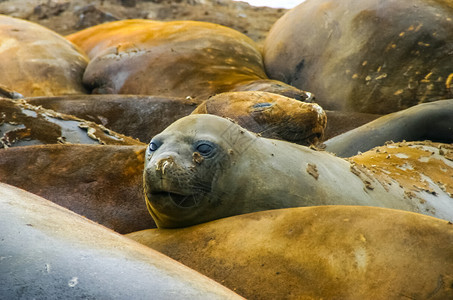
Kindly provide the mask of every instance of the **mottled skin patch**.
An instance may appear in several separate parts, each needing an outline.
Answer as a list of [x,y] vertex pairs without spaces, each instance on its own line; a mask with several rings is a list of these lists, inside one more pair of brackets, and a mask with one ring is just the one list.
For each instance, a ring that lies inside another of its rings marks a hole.
[[317,168],[315,164],[307,164],[306,171],[307,169],[307,173],[314,177],[316,179],[318,179],[319,175]]
[[[446,160],[453,154],[453,145],[426,142],[420,143],[415,142],[411,143],[403,142],[377,148],[362,154],[353,157],[349,160],[355,163],[357,168],[366,169],[372,173],[374,178],[386,184],[396,181],[409,193],[414,192],[426,191],[433,193],[432,185],[433,183],[446,192],[453,198],[453,163]],[[430,178],[432,182],[428,182],[423,176]]]
[[414,213],[380,208],[337,205],[274,210],[232,217],[177,230],[146,230],[126,235],[131,238],[163,253],[212,278],[249,299],[405,299],[426,299],[430,296],[440,299],[450,298],[453,293],[453,226],[446,221]]
[[0,99],[0,106],[1,110],[0,119],[0,148],[6,148],[16,146],[47,144],[99,144],[122,145],[143,145],[138,141],[112,131],[101,125],[72,116],[60,113],[40,107],[31,105],[23,100]]

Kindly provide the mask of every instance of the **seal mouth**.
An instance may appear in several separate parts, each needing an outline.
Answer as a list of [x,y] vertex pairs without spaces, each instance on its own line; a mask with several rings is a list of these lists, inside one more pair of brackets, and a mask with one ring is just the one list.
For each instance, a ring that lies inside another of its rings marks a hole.
[[184,208],[189,208],[197,206],[198,204],[194,195],[184,195],[172,192],[162,191],[158,192],[153,192],[150,194],[154,197],[167,198],[171,200],[177,207]]

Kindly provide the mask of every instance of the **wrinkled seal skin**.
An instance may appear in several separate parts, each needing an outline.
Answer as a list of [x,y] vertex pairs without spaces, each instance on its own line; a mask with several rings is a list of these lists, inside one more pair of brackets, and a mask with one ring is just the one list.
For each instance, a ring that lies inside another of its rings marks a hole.
[[212,114],[233,120],[241,126],[264,137],[279,139],[305,145],[316,144],[322,140],[323,134],[327,121],[325,113],[319,105],[312,103],[303,102],[272,93],[262,92],[249,91],[245,92],[229,92],[216,95],[200,104],[191,114]]
[[384,114],[404,109],[417,104],[453,97],[453,70],[451,66],[453,43],[453,5],[451,1],[441,0],[392,0],[386,1],[364,0],[308,0],[288,12],[273,25],[266,39],[263,53],[266,71],[270,77],[312,92],[316,95],[319,103],[326,110],[350,110],[369,113]]
[[249,86],[250,90],[262,90],[279,93],[302,100],[312,100],[312,95],[281,82],[269,80],[265,73],[261,54],[256,44],[249,38],[241,33],[227,27],[206,22],[184,21],[161,22],[157,21],[134,19],[136,20],[124,20],[97,25],[67,36],[67,39],[78,45],[87,53],[91,60],[85,72],[83,81],[93,93],[108,94],[131,94],[156,95],[170,97],[190,97],[200,102],[215,94]]
[[2,113],[0,116],[0,148],[6,148],[20,146],[47,144],[98,144],[121,145],[142,145],[142,143],[129,137],[119,134],[108,129],[101,125],[72,116],[63,114],[47,109],[31,105],[23,100],[15,100],[0,98],[0,110]]
[[282,209],[237,216],[176,230],[154,229],[133,233],[127,236],[173,258],[234,290],[248,299],[400,299],[404,298],[421,299],[450,299],[453,294],[453,226],[446,221],[414,213],[375,207],[343,206],[321,206],[315,207]]
[[183,98],[175,98],[155,96],[129,95],[71,95],[72,96],[26,98],[27,102],[36,106],[40,106],[63,113],[68,114],[103,125],[119,133],[138,139],[147,144],[155,135],[159,133],[179,118],[189,115],[196,107],[196,103],[191,100]]
[[20,188],[43,197],[120,233],[126,233],[156,227],[146,208],[142,190],[142,180],[145,146],[73,145],[39,145],[37,146],[16,147],[5,150],[0,150],[0,181]]
[[34,23],[6,16],[0,15],[0,33],[1,43],[0,52],[2,59],[0,65],[0,84],[26,97],[37,96],[48,96],[86,93],[82,83],[82,77],[89,60],[82,51],[63,37],[46,28]]
[[2,253],[0,279],[0,295],[5,299],[146,299],[171,299],[175,295],[188,299],[236,299],[240,297],[219,284],[161,254],[154,250],[139,244],[89,220],[37,196],[0,182],[0,223],[1,235],[0,252]]
[[428,103],[420,104],[402,111],[383,116],[371,122],[330,139],[324,143],[326,146],[325,150],[336,154],[341,157],[349,157],[355,155],[360,152],[365,152],[376,146],[384,145],[387,141],[400,142],[404,140],[409,141],[413,141],[430,140],[436,142],[449,143],[453,143],[453,100],[441,100]]
[[[233,215],[278,208],[321,205],[358,205],[386,207],[422,213],[453,221],[453,167],[450,160],[453,154],[452,145],[431,143],[390,145],[363,155],[371,155],[367,160],[357,156],[348,161],[322,151],[283,141],[261,138],[226,119],[211,115],[190,115],[175,122],[151,141],[146,153],[144,173],[144,191],[148,208],[158,227],[182,227]],[[388,150],[391,154],[384,155],[392,159],[373,160],[373,153],[384,153]],[[386,174],[385,169],[393,170]]]

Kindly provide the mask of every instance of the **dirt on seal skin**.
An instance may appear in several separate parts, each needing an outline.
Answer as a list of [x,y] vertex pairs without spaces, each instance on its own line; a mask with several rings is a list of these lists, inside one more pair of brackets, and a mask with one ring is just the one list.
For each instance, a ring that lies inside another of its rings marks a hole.
[[0,13],[36,22],[61,34],[66,35],[101,23],[123,19],[139,18],[157,20],[191,20],[212,22],[233,28],[247,35],[261,45],[263,41],[273,23],[285,13],[287,9],[275,9],[267,7],[255,7],[243,2],[238,2],[230,0],[101,0],[14,0],[0,1]]

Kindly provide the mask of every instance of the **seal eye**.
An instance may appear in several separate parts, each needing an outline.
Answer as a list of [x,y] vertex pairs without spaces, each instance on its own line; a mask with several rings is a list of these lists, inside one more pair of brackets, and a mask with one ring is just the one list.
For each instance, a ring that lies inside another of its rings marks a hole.
[[212,150],[212,146],[207,144],[201,144],[197,146],[197,151],[201,153],[202,154],[206,155],[210,153]]
[[208,156],[212,154],[213,153],[215,148],[213,144],[211,142],[205,141],[201,141],[197,143],[196,150],[197,151],[202,155],[204,156]]
[[160,145],[161,144],[153,140],[149,143],[149,147],[148,148],[150,152],[154,152],[155,151],[159,148]]
[[258,103],[254,105],[253,104],[253,108],[267,108],[272,106],[275,104],[269,103]]

